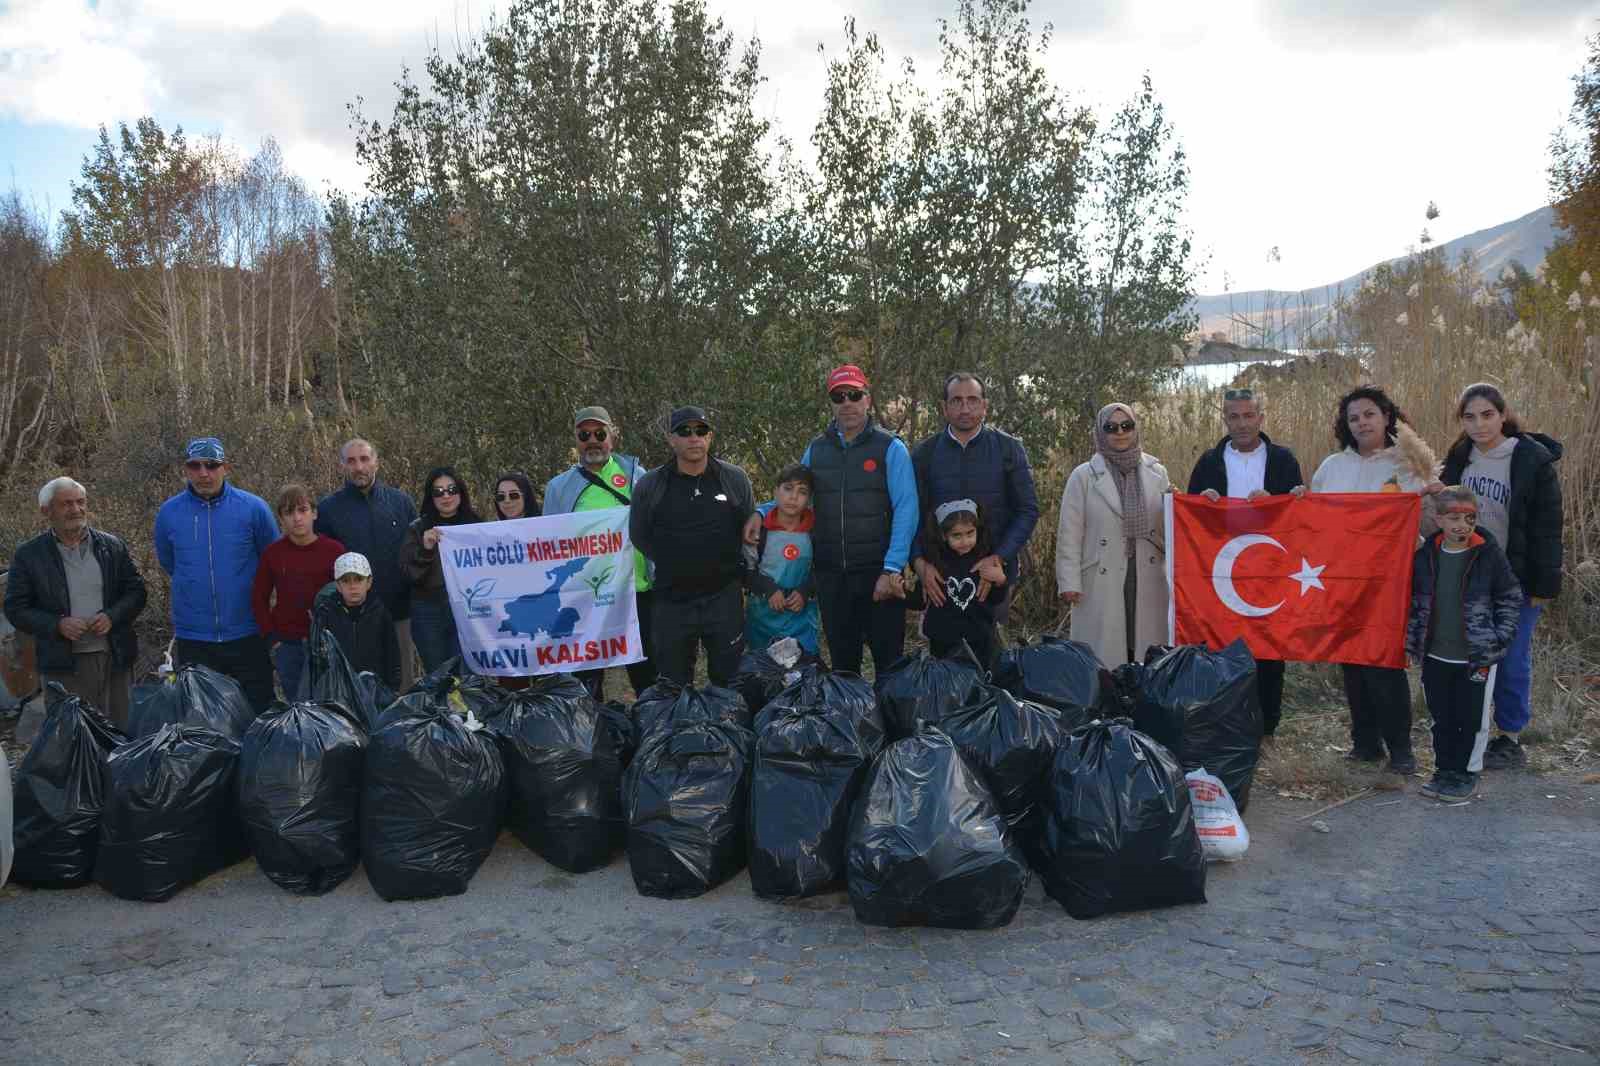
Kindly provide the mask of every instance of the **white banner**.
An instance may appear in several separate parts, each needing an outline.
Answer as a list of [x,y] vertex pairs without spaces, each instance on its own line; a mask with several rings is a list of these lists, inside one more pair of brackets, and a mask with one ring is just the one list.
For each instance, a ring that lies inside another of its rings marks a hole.
[[495,676],[521,676],[603,668],[643,660],[634,593],[634,555],[627,535],[629,508],[617,507],[552,516],[443,527],[439,547],[443,574],[466,662],[477,673]]

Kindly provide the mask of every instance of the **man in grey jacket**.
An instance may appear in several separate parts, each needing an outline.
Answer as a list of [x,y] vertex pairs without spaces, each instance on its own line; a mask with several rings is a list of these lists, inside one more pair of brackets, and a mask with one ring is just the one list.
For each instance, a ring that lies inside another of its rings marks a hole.
[[629,526],[632,543],[654,564],[654,660],[661,675],[683,684],[693,683],[698,644],[706,647],[710,681],[728,685],[744,650],[743,526],[755,509],[749,477],[739,467],[710,457],[714,430],[704,409],[687,405],[671,412],[667,439],[675,459],[648,472],[639,482],[633,496]]
[[[634,487],[645,470],[635,457],[615,452],[621,438],[615,424],[605,407],[587,406],[576,411],[574,430],[579,461],[547,482],[544,493],[544,516],[630,505]],[[640,638],[645,658],[626,667],[635,695],[654,683],[657,672],[653,659],[653,596],[649,563],[635,548],[635,591]],[[597,700],[603,699],[605,670],[578,671],[577,676]]]

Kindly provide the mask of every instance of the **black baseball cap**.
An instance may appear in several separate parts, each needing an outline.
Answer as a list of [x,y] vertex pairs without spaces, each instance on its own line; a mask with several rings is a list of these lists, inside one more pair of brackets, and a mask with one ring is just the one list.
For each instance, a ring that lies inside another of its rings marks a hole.
[[674,432],[682,426],[695,422],[703,423],[708,427],[714,429],[714,425],[708,417],[704,408],[697,406],[685,406],[674,409],[671,413],[668,428],[669,432]]

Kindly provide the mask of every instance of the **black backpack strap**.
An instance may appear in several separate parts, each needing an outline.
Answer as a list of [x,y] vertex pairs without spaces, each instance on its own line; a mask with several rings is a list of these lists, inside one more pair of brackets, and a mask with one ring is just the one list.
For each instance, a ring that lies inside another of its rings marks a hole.
[[603,489],[609,493],[625,506],[631,506],[630,498],[617,491],[617,489],[581,465],[577,467],[581,476],[592,485]]

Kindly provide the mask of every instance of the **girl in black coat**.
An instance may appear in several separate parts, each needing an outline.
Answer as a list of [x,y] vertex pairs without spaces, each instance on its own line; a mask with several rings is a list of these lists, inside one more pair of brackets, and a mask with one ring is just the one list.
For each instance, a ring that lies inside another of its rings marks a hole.
[[1446,457],[1442,478],[1448,484],[1461,484],[1473,490],[1479,501],[1480,522],[1499,540],[1521,585],[1524,598],[1516,640],[1497,670],[1494,695],[1494,721],[1500,732],[1489,744],[1483,760],[1486,770],[1524,765],[1525,757],[1517,737],[1530,720],[1531,637],[1544,606],[1560,592],[1562,556],[1562,497],[1555,465],[1563,453],[1560,443],[1544,435],[1525,432],[1499,389],[1488,382],[1467,386],[1457,402],[1462,432]]

